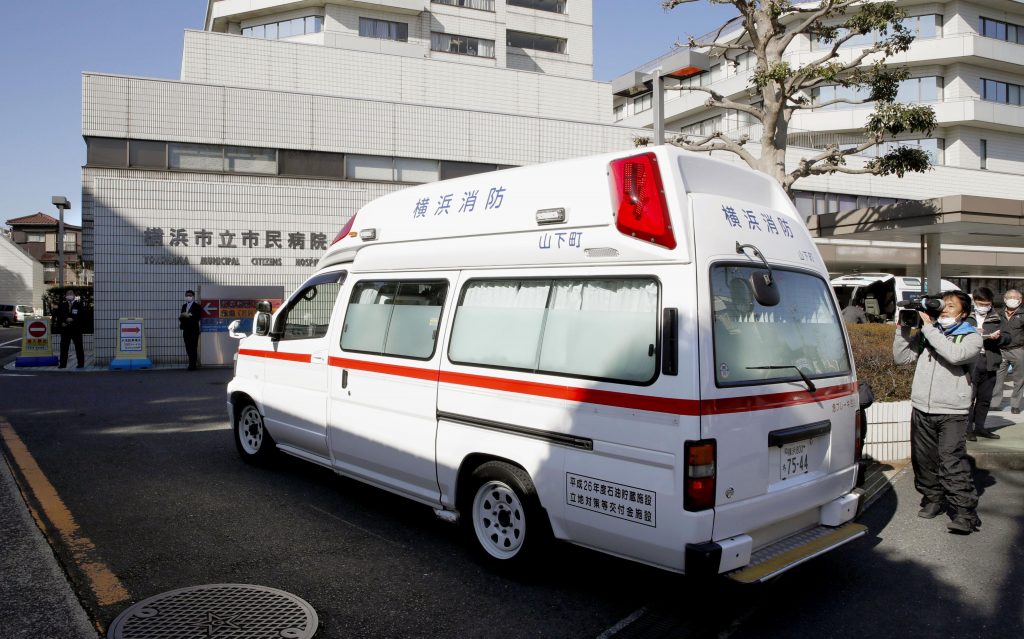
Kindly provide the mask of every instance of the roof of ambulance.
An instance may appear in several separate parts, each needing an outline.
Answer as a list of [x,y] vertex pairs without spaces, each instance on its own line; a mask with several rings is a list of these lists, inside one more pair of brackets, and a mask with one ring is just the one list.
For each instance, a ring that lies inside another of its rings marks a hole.
[[349,236],[331,245],[324,258],[335,263],[342,255],[367,246],[358,236],[360,230],[376,229],[378,244],[448,238],[481,236],[539,230],[536,217],[537,211],[564,208],[568,223],[550,230],[607,227],[616,223],[608,167],[613,160],[653,152],[666,175],[665,165],[671,167],[670,174],[677,177],[674,184],[665,184],[666,194],[681,196],[685,193],[714,192],[733,195],[737,192],[757,192],[762,200],[769,197],[777,210],[792,211],[792,206],[776,183],[767,176],[737,165],[664,145],[513,168],[413,186],[379,197],[359,210]]

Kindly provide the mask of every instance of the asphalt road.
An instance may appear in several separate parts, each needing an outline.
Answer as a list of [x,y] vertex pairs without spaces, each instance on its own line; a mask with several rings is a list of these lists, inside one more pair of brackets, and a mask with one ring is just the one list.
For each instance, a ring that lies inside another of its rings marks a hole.
[[1019,471],[981,471],[983,532],[963,538],[947,534],[942,520],[925,521],[915,517],[917,501],[909,473],[864,516],[871,535],[794,570],[765,586],[743,588],[720,582],[702,583],[572,546],[562,546],[537,572],[502,575],[479,563],[455,526],[438,521],[431,510],[296,460],[285,459],[269,468],[252,468],[238,459],[227,424],[223,392],[230,370],[5,375],[0,381],[0,410],[41,467],[91,546],[86,559],[107,566],[131,596],[129,601],[103,606],[90,586],[80,553],[58,542],[56,550],[89,614],[105,628],[129,603],[176,588],[210,583],[251,583],[282,589],[310,601],[321,617],[321,637],[851,637],[1019,637],[1024,623],[1024,479]]

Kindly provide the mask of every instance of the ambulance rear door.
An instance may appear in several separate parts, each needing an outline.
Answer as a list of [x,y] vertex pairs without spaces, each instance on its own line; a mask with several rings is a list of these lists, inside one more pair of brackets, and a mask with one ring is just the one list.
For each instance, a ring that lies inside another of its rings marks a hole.
[[[698,254],[698,307],[701,359],[701,437],[714,442],[716,456],[714,541],[750,534],[754,549],[819,523],[821,506],[846,494],[854,485],[856,386],[845,333],[825,269],[805,227],[792,211],[783,211],[731,197],[700,194],[690,196]],[[770,280],[780,296],[776,304],[758,302],[758,289]]]

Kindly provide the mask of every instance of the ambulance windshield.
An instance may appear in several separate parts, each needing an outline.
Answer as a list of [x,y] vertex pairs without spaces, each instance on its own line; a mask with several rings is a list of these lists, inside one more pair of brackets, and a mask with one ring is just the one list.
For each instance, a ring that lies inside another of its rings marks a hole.
[[712,268],[711,275],[716,382],[719,387],[783,382],[850,374],[851,370],[846,344],[839,317],[829,294],[829,284],[819,277],[812,274],[774,267],[773,271],[782,300],[777,306],[763,307],[755,302],[749,276],[759,267],[742,265],[717,265]]

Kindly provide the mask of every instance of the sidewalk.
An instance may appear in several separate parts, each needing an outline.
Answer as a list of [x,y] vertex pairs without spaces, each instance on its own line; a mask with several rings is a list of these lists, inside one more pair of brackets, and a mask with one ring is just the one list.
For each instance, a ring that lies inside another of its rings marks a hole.
[[96,639],[98,634],[85,613],[47,541],[34,522],[4,457],[0,461],[0,549],[0,602],[0,637],[7,639]]

